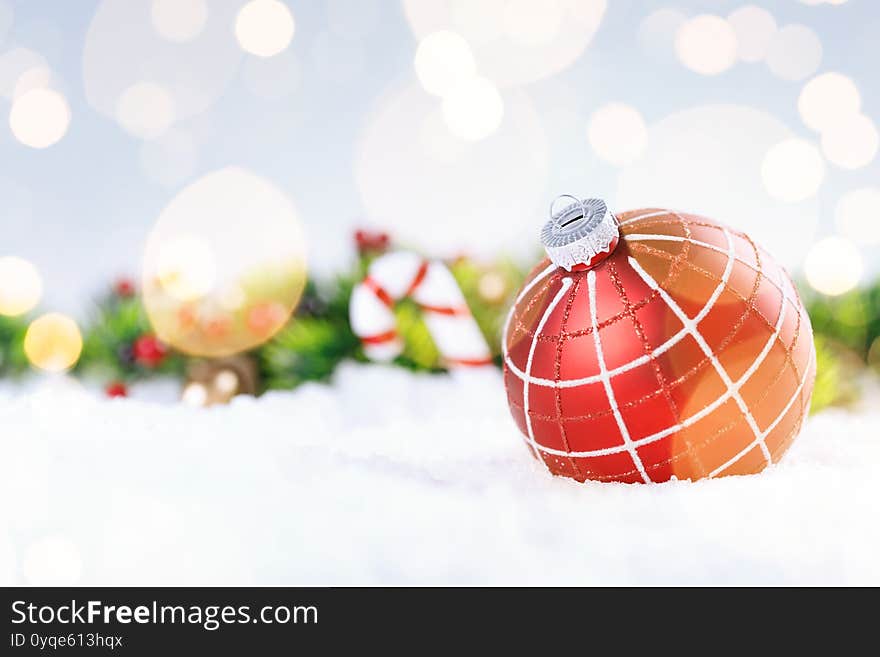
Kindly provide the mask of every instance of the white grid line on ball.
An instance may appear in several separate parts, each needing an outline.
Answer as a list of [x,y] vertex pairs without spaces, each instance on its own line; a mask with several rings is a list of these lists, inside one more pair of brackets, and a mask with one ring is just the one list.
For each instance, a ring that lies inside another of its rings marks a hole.
[[[543,279],[555,271],[556,267],[551,264],[534,277],[518,296],[509,314],[504,327],[502,344],[505,362],[515,375],[526,383],[551,387],[573,387],[599,381],[601,376],[587,377],[583,379],[556,381],[528,376],[516,367],[510,358],[507,343],[508,330],[516,308],[529,292]],[[798,304],[788,295],[782,280],[778,282],[767,276],[759,268],[736,255],[729,232],[724,229],[729,249],[725,250],[715,245],[686,237],[659,235],[627,235],[624,239],[658,239],[689,243],[696,246],[701,246],[727,255],[728,259],[726,270],[736,261],[762,276],[780,292],[784,305],[786,301],[798,309]],[[693,424],[709,414],[731,398],[733,390],[730,385],[723,394],[700,411],[673,426],[632,442],[634,447],[652,443]],[[530,438],[524,438],[531,448],[553,455],[571,457],[593,457],[620,453],[627,450],[624,445],[587,451],[577,452],[558,450],[544,446]],[[762,441],[778,424],[791,407],[805,384],[809,370],[809,364],[801,377],[797,391],[792,396],[784,409],[764,432],[759,432],[752,444],[730,463],[726,467]],[[766,357],[781,330],[783,317],[778,317],[776,329],[762,351],[746,372],[734,384],[737,390],[751,377]],[[608,372],[609,378],[650,361],[646,355]],[[654,356],[672,347],[669,343],[673,340],[677,342],[690,331],[684,328],[652,352]],[[638,216],[621,223],[623,225],[637,220],[670,214],[679,215],[669,211],[660,211]],[[705,316],[712,307],[708,302],[695,318]],[[721,287],[726,284],[726,279],[722,279]]]
[[[545,311],[536,329],[530,348],[527,359],[526,368],[526,372],[530,373],[534,361],[534,357],[538,342],[538,337],[543,329],[552,313],[571,286],[572,282],[571,278],[566,277],[562,279],[562,284],[560,289]],[[523,388],[523,402],[525,419],[528,433],[528,442],[535,443],[531,418],[529,411],[529,387],[528,383],[524,383]],[[539,454],[534,455],[543,461]]]
[[[814,361],[814,351],[811,350],[808,362],[798,386],[786,405],[780,413],[762,433],[761,438],[763,441],[772,432],[789,411],[801,392],[808,378],[809,373]],[[758,444],[757,438],[739,452],[733,457],[710,473],[708,477],[713,478],[734,464],[742,458]]]
[[[729,256],[729,251],[713,244],[678,236],[635,234],[625,236],[625,240],[643,241],[648,240],[659,240],[681,242],[713,250]],[[530,377],[529,382],[535,385],[547,387],[569,388],[599,382],[601,377],[597,374],[581,378],[556,380],[537,377]],[[768,277],[755,265],[735,255],[732,260],[761,275],[780,292],[783,298],[797,308],[799,304],[786,292],[783,282],[778,282]],[[504,352],[504,360],[511,372],[521,380],[525,380],[525,374],[512,360],[507,349],[507,330],[515,308],[525,295],[523,294],[515,303],[506,323],[502,345]],[[646,354],[608,371],[612,378],[649,362],[650,358]],[[653,354],[657,356],[667,351],[689,334],[684,327],[654,349]],[[551,266],[536,276],[530,283],[526,293],[533,288],[540,279],[550,274],[556,266]],[[702,309],[698,324],[711,309],[711,305]]]
[[[655,279],[648,274],[634,258],[630,257],[629,262],[633,268],[651,288],[656,290],[670,309],[686,327],[712,365],[716,372],[725,384],[730,397],[732,397],[742,413],[759,444],[768,465],[772,463],[771,455],[753,414],[739,392],[739,386],[733,382],[729,375],[698,329],[696,323],[688,316],[674,299],[663,289],[659,285]],[[733,258],[729,257],[723,281],[728,277],[733,263]],[[725,231],[731,251],[733,244],[728,232]],[[774,334],[771,341],[776,339]]]
[[590,315],[596,353],[602,383],[623,441],[623,445],[629,453],[644,482],[648,484],[652,481],[646,471],[643,463],[634,446],[627,427],[620,412],[612,387],[604,357],[598,324],[596,297],[596,275],[594,270],[588,270],[587,277]]

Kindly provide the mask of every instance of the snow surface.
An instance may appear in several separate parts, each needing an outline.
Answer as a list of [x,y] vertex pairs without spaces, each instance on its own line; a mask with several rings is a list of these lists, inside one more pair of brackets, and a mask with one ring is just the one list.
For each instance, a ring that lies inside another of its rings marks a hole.
[[[828,411],[812,419],[782,463],[757,476],[656,485],[582,484],[550,476],[529,456],[508,413],[500,374],[493,370],[459,376],[414,375],[398,369],[350,364],[340,369],[332,385],[313,385],[207,410],[137,399],[105,400],[69,382],[34,385],[25,393],[0,390],[0,584],[172,585],[273,584],[880,584],[880,436],[880,411]],[[174,398],[173,385],[140,391],[152,400]]]

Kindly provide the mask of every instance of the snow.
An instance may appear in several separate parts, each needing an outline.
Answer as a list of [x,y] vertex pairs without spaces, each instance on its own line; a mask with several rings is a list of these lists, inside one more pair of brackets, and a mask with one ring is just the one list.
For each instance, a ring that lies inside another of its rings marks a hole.
[[65,379],[0,391],[0,584],[170,585],[573,584],[880,584],[880,525],[876,508],[880,493],[880,411],[827,411],[811,419],[783,461],[761,475],[659,485],[581,484],[550,476],[528,454],[509,415],[500,374],[495,369],[453,376],[417,375],[384,366],[351,364],[340,369],[331,385],[313,385],[205,410],[172,403],[174,385],[162,384],[135,390],[142,399],[105,400]]

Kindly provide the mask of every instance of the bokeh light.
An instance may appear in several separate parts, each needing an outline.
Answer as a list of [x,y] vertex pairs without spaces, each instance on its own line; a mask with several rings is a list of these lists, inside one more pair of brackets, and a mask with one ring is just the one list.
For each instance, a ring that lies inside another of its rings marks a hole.
[[174,100],[170,93],[161,85],[150,82],[138,82],[125,90],[120,96],[117,108],[116,117],[121,126],[133,136],[143,139],[153,139],[163,134],[174,121]]
[[73,319],[60,313],[48,313],[34,320],[28,327],[24,342],[24,351],[32,366],[50,372],[61,372],[74,366],[78,360],[82,350],[83,342],[79,328]]
[[737,55],[737,37],[731,24],[719,16],[704,14],[688,20],[678,28],[675,38],[675,51],[681,63],[691,70],[704,75],[717,75],[727,70],[735,63]]
[[820,39],[812,29],[803,25],[791,24],[783,27],[776,32],[771,42],[767,53],[766,62],[771,72],[778,77],[787,80],[801,80],[812,74],[817,70],[822,59],[822,45]]
[[481,140],[493,134],[501,124],[504,114],[504,101],[497,88],[488,79],[476,77],[460,83],[453,88],[444,96],[442,104],[442,113],[448,129],[453,135],[469,141]]
[[808,282],[814,289],[823,294],[833,296],[844,294],[857,286],[862,276],[864,267],[859,250],[853,243],[843,237],[833,236],[821,240],[814,244],[807,254],[804,262],[804,271]]
[[31,69],[48,69],[48,63],[42,55],[32,50],[21,47],[16,47],[0,54],[0,95],[9,99],[13,98],[14,93],[21,76]]
[[173,41],[161,35],[153,23],[153,1],[135,2],[128,0],[101,0],[89,25],[82,53],[82,80],[88,103],[104,116],[116,120],[121,96],[133,86],[146,82],[162,88],[172,100],[173,120],[177,122],[202,114],[218,100],[237,73],[239,64],[244,55],[233,34],[235,18],[243,0],[213,0],[206,4],[208,10],[205,22],[197,37],[186,41]]
[[825,165],[817,148],[805,140],[794,138],[777,143],[767,151],[760,169],[765,188],[772,197],[790,203],[798,202],[815,195],[825,176]]
[[476,64],[470,47],[463,37],[455,33],[443,30],[430,34],[420,41],[415,55],[414,66],[418,79],[427,92],[441,97],[449,93],[455,87],[473,78],[476,74]]
[[[616,208],[665,207],[699,213],[747,232],[785,266],[799,268],[804,253],[813,241],[820,218],[818,199],[813,196],[796,203],[784,202],[770,195],[762,183],[761,169],[767,152],[778,143],[794,138],[792,131],[775,117],[754,107],[733,105],[704,105],[676,112],[649,126],[647,149],[639,160],[621,170],[618,177]],[[814,153],[821,166],[822,160],[815,148]]]
[[173,42],[181,43],[193,40],[200,35],[204,28],[207,19],[208,11],[206,0],[152,0],[151,17],[153,25],[159,34],[164,38]]
[[798,110],[805,124],[820,133],[860,112],[861,106],[861,95],[856,85],[848,76],[835,72],[829,72],[814,77],[805,84],[798,98]]
[[583,52],[592,39],[600,24],[606,9],[606,0],[583,0],[568,2],[558,0],[536,3],[527,0],[470,2],[466,0],[403,0],[405,16],[419,41],[434,32],[446,30],[459,34],[471,45],[479,73],[501,87],[520,85],[551,76],[573,63]]
[[559,0],[544,0],[540,3],[536,3],[529,0],[508,0],[500,17],[504,32],[514,43],[529,47],[541,46],[551,42],[558,37],[563,19],[564,13],[563,7],[564,3]]
[[35,308],[41,299],[43,288],[41,276],[35,266],[26,260],[13,256],[0,257],[0,315],[15,316],[26,314]]
[[23,144],[33,148],[41,149],[54,145],[64,137],[68,130],[71,118],[70,110],[66,99],[59,92],[49,89],[37,88],[24,93],[15,99],[10,112],[9,121],[10,128],[15,138]]
[[27,70],[20,75],[16,81],[11,98],[15,99],[32,90],[49,88],[53,80],[53,75],[51,70],[46,66],[37,66]]
[[271,57],[280,53],[288,47],[294,35],[295,25],[293,16],[289,8],[283,3],[276,0],[252,0],[241,8],[235,20],[235,34],[242,49],[251,54],[263,57]]
[[[144,257],[143,276],[144,303],[157,337],[187,354],[216,357],[233,354],[265,342],[281,329],[298,303],[305,281],[305,239],[292,203],[289,198],[269,182],[245,170],[232,167],[207,174],[181,190],[161,213],[149,236]],[[230,305],[231,290],[238,301]]]
[[599,157],[617,166],[627,165],[637,160],[645,150],[647,139],[647,130],[644,120],[639,112],[630,106],[620,103],[610,103],[596,110],[591,116],[588,131],[589,142]]
[[767,53],[771,42],[777,30],[776,22],[772,14],[765,9],[752,5],[748,5],[731,12],[727,19],[735,33],[737,42],[737,54],[740,60],[749,63],[755,63],[763,60]]
[[217,279],[217,261],[211,248],[198,238],[188,235],[182,235],[167,240],[158,247],[156,270],[156,275],[161,286],[172,297],[180,301],[194,301],[213,292]]
[[834,217],[837,228],[846,237],[859,244],[880,244],[880,187],[865,187],[852,190],[844,194],[837,203]]
[[640,22],[637,35],[639,43],[646,52],[655,57],[668,57],[674,53],[675,36],[679,29],[687,20],[687,16],[680,11],[670,8],[661,8],[649,14]]
[[476,255],[532,253],[536,217],[544,216],[549,153],[543,126],[529,96],[517,90],[508,90],[504,95],[504,114],[498,129],[485,139],[470,142],[452,135],[434,97],[415,85],[383,95],[360,137],[355,158],[355,177],[369,227],[385,228],[398,240],[431,255],[454,256],[464,252]]
[[821,134],[821,140],[822,152],[830,162],[842,168],[849,169],[857,169],[868,165],[875,159],[880,143],[880,136],[874,123],[870,118],[863,114],[855,114],[826,127]]
[[40,539],[29,545],[25,551],[22,563],[22,568],[25,582],[32,586],[72,586],[79,582],[82,571],[82,560],[79,549],[69,538],[58,535],[51,535]]

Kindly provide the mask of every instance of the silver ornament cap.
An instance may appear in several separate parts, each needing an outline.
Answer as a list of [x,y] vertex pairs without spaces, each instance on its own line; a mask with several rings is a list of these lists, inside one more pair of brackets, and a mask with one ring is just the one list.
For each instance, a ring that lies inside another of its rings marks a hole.
[[[550,204],[550,218],[545,224],[541,232],[541,242],[552,262],[567,271],[587,269],[597,264],[613,251],[619,240],[619,230],[617,221],[603,200],[594,198],[581,200],[571,195],[561,195]],[[563,198],[572,201],[554,213],[554,209]]]

